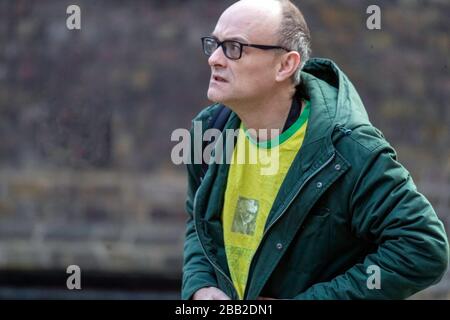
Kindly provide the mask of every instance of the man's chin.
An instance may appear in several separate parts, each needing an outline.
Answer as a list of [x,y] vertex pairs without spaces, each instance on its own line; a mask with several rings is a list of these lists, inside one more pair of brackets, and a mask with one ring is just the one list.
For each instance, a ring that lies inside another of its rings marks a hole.
[[224,103],[225,100],[224,97],[213,92],[209,91],[208,90],[207,96],[210,101],[214,103]]

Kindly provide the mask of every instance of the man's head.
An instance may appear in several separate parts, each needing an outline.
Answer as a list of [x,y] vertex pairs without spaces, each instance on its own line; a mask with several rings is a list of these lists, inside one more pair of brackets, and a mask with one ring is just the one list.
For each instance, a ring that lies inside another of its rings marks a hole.
[[264,50],[259,48],[243,46],[241,58],[236,60],[230,59],[225,55],[223,50],[220,46],[213,52],[208,60],[212,71],[210,85],[208,91],[208,98],[213,101],[229,104],[239,104],[261,100],[282,88],[292,88],[299,83],[301,68],[309,57],[309,31],[301,13],[289,0],[242,0],[237,2],[224,11],[219,19],[212,35],[220,42],[226,40],[235,40],[244,44],[250,44],[278,46],[289,50],[277,49]]

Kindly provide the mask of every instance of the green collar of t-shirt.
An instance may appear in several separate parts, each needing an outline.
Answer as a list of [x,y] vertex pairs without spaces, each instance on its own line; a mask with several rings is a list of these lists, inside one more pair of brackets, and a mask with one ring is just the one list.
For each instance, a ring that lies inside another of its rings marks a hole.
[[268,149],[275,147],[281,144],[287,140],[301,128],[307,121],[309,117],[310,109],[310,102],[307,100],[305,100],[306,105],[300,116],[298,118],[291,126],[280,135],[270,140],[258,142],[253,138],[249,135],[247,127],[246,129],[242,122],[241,127],[243,128],[247,138],[255,145],[259,148],[263,148]]

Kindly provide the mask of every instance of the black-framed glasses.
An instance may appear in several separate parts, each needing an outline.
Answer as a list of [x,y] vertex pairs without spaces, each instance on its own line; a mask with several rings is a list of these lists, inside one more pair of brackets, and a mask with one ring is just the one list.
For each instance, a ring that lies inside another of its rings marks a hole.
[[242,54],[243,47],[246,46],[260,49],[264,50],[281,49],[289,52],[290,50],[286,48],[279,46],[266,45],[252,44],[246,44],[233,40],[228,40],[220,41],[214,37],[202,37],[201,39],[204,53],[208,56],[211,56],[216,49],[221,46],[224,53],[226,57],[232,60],[237,60],[241,58]]

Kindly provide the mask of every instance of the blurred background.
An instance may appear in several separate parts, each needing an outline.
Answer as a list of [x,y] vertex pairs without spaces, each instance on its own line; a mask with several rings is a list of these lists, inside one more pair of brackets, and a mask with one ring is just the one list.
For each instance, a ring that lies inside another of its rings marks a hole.
[[[181,284],[182,250],[186,217],[184,207],[186,187],[185,167],[172,164],[169,152],[176,143],[169,140],[172,130],[179,128],[189,128],[191,119],[208,103],[206,93],[209,77],[207,61],[201,50],[200,37],[211,33],[222,11],[235,1],[178,0],[154,1],[84,0],[0,0],[0,298],[67,298],[178,299]],[[385,135],[398,152],[399,159],[411,173],[420,191],[429,198],[449,232],[450,214],[450,19],[450,2],[446,0],[406,0],[372,1],[350,0],[325,1],[301,0],[296,2],[304,13],[312,34],[313,56],[331,58],[347,74],[361,95],[372,121]],[[442,282],[412,297],[427,299],[450,299],[450,276],[447,272]],[[81,269],[81,290],[66,290],[66,267],[77,264]],[[372,3],[381,7],[381,30],[368,30],[366,9]],[[81,8],[81,30],[67,30],[67,6],[75,4]]]

